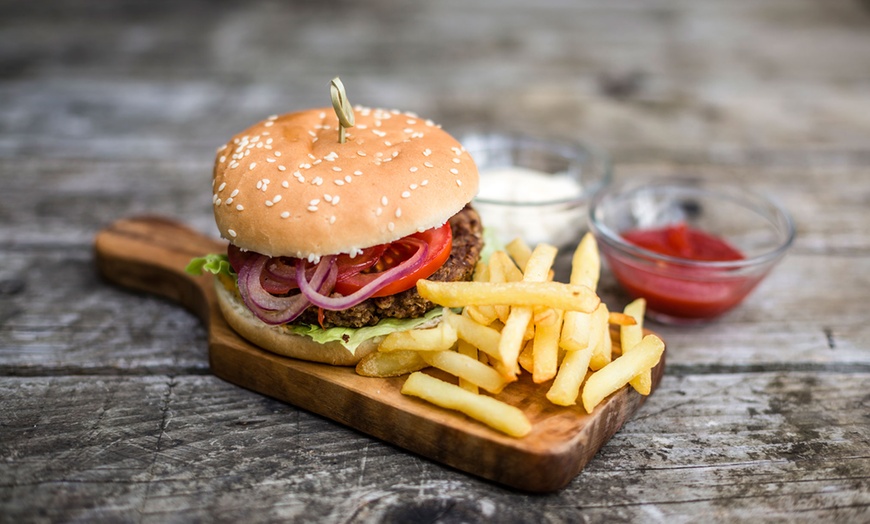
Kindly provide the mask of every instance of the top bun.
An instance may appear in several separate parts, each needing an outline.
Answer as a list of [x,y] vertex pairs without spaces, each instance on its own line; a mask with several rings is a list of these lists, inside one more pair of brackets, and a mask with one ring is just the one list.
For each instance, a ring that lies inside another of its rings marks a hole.
[[240,248],[271,256],[288,256],[315,260],[322,256],[343,253],[354,254],[364,248],[393,241],[416,232],[440,226],[465,206],[478,192],[478,172],[472,158],[456,140],[438,126],[413,114],[379,109],[355,108],[355,127],[347,129],[346,143],[339,143],[338,119],[331,107],[270,117],[236,136],[218,150],[214,166],[213,197],[215,220],[222,236]]

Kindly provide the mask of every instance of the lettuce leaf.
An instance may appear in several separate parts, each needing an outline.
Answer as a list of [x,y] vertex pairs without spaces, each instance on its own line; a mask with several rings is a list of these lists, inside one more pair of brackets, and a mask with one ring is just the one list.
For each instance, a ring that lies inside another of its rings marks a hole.
[[235,276],[235,273],[230,265],[226,254],[208,254],[204,256],[192,259],[186,267],[185,271],[190,274],[196,276],[200,276],[205,272],[211,273],[216,275],[223,274],[230,276]]
[[365,341],[375,337],[388,335],[393,332],[409,330],[436,320],[443,315],[443,309],[439,307],[429,311],[422,317],[407,319],[386,318],[381,320],[377,325],[360,328],[353,328],[337,327],[324,329],[317,325],[297,324],[290,324],[286,326],[289,331],[296,334],[307,336],[320,343],[339,342],[349,351],[353,354],[358,346]]

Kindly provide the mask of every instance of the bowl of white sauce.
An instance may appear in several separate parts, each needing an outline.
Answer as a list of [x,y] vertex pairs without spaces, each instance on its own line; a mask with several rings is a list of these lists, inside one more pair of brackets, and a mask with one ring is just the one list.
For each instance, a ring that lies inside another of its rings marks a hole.
[[611,174],[610,162],[604,153],[590,145],[578,142],[558,141],[514,134],[468,133],[460,136],[460,141],[477,165],[480,176],[480,189],[472,204],[482,217],[484,226],[505,243],[519,237],[532,247],[542,242],[559,247],[575,245],[587,228],[586,216],[590,198],[610,182]]

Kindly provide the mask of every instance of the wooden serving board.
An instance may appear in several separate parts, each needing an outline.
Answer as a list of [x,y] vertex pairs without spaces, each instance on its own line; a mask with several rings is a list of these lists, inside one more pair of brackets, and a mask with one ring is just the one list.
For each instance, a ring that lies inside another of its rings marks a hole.
[[[413,452],[474,475],[529,492],[553,492],[569,483],[612,435],[632,416],[645,399],[627,386],[609,397],[589,415],[580,406],[560,407],[549,403],[544,396],[549,385],[535,385],[525,373],[519,381],[510,385],[497,397],[522,409],[534,425],[530,434],[520,439],[509,437],[455,412],[449,411],[399,393],[405,377],[382,379],[358,376],[353,369],[301,361],[266,352],[242,339],[226,324],[217,305],[211,276],[193,277],[183,271],[191,258],[225,250],[226,243],[211,239],[174,221],[158,217],[122,219],[100,232],[95,239],[96,264],[105,278],[122,286],[170,298],[195,313],[207,326],[211,370],[216,376],[235,384],[306,409]],[[653,373],[653,390],[657,387],[664,370],[664,357]]]

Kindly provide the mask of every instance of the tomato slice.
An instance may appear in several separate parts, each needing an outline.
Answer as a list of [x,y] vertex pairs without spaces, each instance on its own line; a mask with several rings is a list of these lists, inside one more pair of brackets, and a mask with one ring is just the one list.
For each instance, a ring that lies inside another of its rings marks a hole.
[[[372,297],[381,297],[395,294],[415,286],[417,281],[428,277],[443,265],[449,257],[452,247],[452,232],[448,222],[442,226],[410,235],[427,243],[429,248],[426,258],[417,270],[403,277],[389,283],[375,293]],[[336,282],[334,291],[344,295],[348,295],[358,290],[379,276],[381,272],[394,267],[410,257],[414,253],[413,249],[400,240],[386,245],[374,264],[361,272],[351,272]]]

